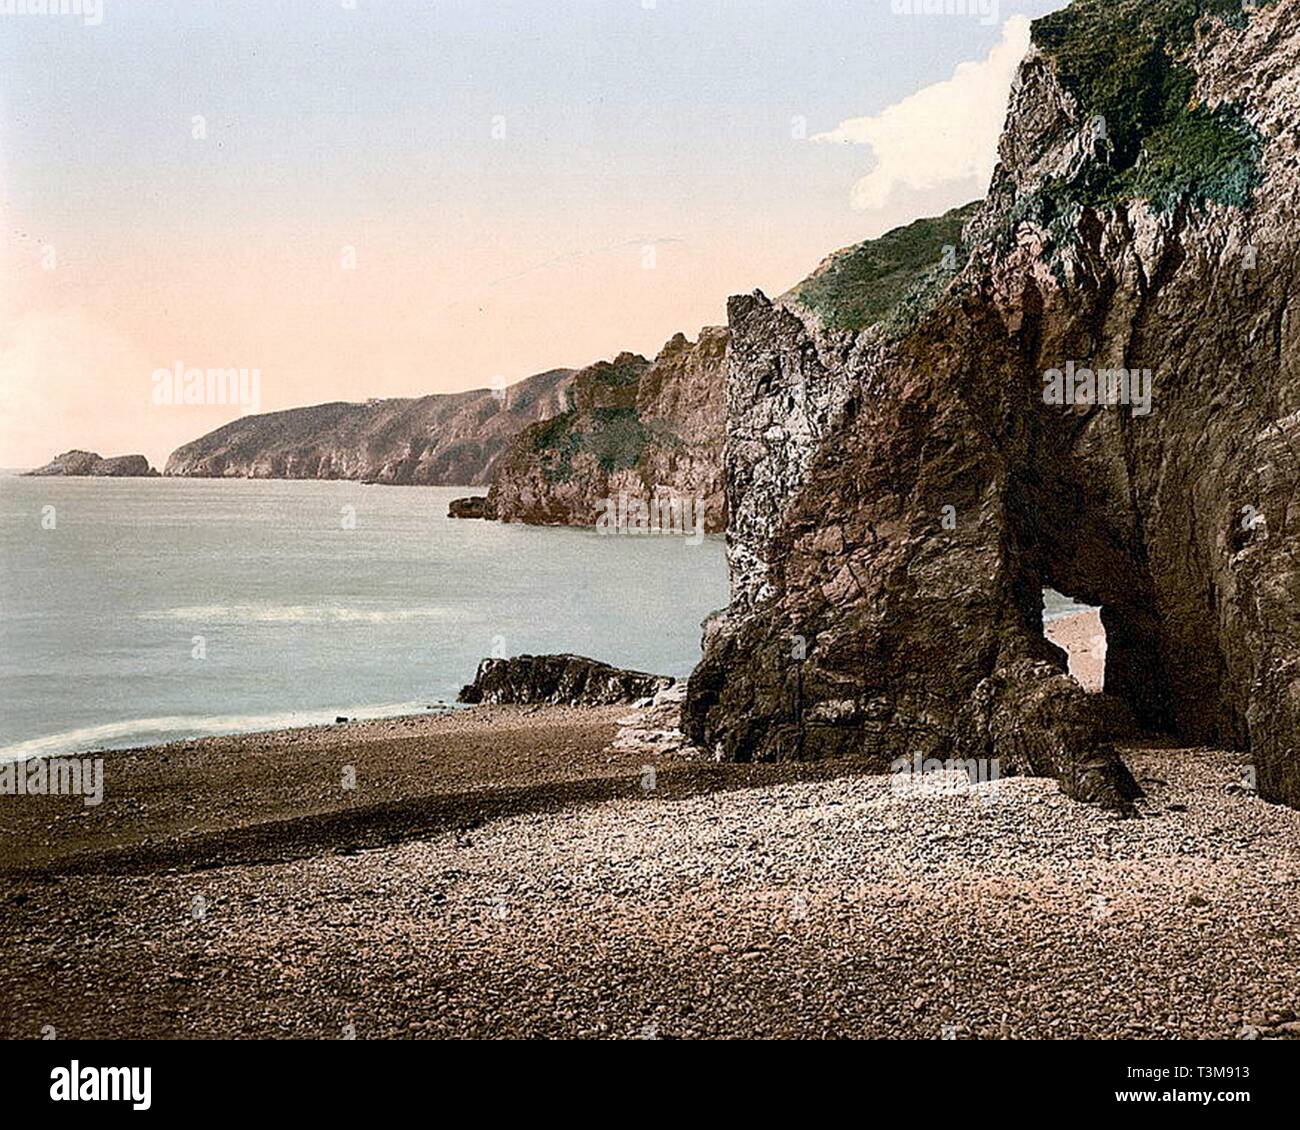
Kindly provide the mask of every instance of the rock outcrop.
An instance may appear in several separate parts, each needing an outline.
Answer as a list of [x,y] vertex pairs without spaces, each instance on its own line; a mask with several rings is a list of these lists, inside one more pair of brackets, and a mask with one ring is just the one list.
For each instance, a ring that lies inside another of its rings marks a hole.
[[448,517],[456,519],[484,519],[490,516],[491,512],[486,496],[473,496],[451,500],[448,509]]
[[563,654],[535,656],[525,655],[507,658],[486,658],[481,661],[473,683],[462,688],[457,701],[472,704],[559,704],[579,706],[596,706],[635,702],[652,697],[675,684],[672,678],[623,669],[580,656]]
[[[705,656],[690,680],[684,728],[695,743],[737,760],[855,755],[880,765],[914,755],[998,758],[1002,773],[1052,774],[1073,797],[1123,808],[1136,792],[1111,743],[1130,724],[1171,731],[1186,741],[1249,751],[1261,796],[1300,806],[1300,328],[1292,298],[1300,288],[1300,6],[1292,0],[1247,11],[1225,0],[1082,0],[1034,24],[1033,45],[1018,74],[988,200],[966,212],[918,224],[834,258],[807,282],[774,303],[760,294],[731,300],[726,463],[732,605],[705,625]],[[1100,607],[1107,638],[1105,694],[1091,697],[1065,676],[1064,656],[1041,632],[1044,585]]]
[[30,476],[99,477],[147,477],[156,476],[157,472],[151,468],[145,456],[136,454],[103,458],[97,453],[74,449],[57,456],[45,466],[25,473]]
[[719,532],[727,523],[722,476],[722,449],[725,431],[724,368],[728,337],[726,329],[704,328],[694,344],[679,333],[665,345],[654,362],[629,352],[591,366],[574,376],[569,411],[522,431],[501,463],[489,493],[497,519],[542,524],[593,525],[607,509],[607,500],[640,500],[648,508],[671,499],[689,506],[693,522],[702,510],[705,532]]
[[686,759],[700,759],[707,755],[688,744],[681,730],[681,708],[686,692],[685,682],[675,684],[636,704],[631,712],[618,720],[619,729],[611,745],[612,749],[622,752],[631,752],[654,757],[671,754]]
[[501,389],[483,389],[411,399],[387,399],[356,403],[339,402],[243,417],[177,449],[167,460],[164,474],[177,476],[303,479],[344,479],[396,485],[485,485],[491,480],[496,464],[514,436],[527,425],[552,416],[568,407],[567,390],[574,374],[569,370],[552,370]]

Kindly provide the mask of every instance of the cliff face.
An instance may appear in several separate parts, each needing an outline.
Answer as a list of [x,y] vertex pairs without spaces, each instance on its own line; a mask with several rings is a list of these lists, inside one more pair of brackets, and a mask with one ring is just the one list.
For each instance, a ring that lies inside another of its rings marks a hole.
[[521,432],[502,462],[489,493],[490,507],[500,520],[546,524],[591,525],[606,511],[606,501],[622,495],[638,499],[674,496],[703,506],[706,531],[717,532],[726,524],[721,455],[724,435],[724,367],[729,333],[725,329],[704,328],[694,344],[679,333],[665,345],[654,362],[628,352],[580,371],[573,380],[571,410]]
[[[1300,5],[1290,0],[1247,14],[1225,0],[1082,0],[1034,25],[1034,45],[1019,71],[989,198],[969,214],[954,248],[950,215],[843,254],[777,303],[758,295],[731,300],[726,465],[732,606],[706,626],[705,655],[690,682],[684,722],[691,739],[738,760],[855,754],[883,766],[901,756],[998,757],[1002,771],[1056,775],[1070,795],[1123,807],[1135,790],[1109,742],[1131,722],[1250,752],[1261,796],[1300,806],[1300,325],[1290,298],[1300,290]],[[1064,676],[1064,657],[1041,633],[1043,585],[1100,606],[1108,643],[1104,695],[1089,696]]]
[[144,455],[128,455],[104,458],[96,453],[74,449],[57,456],[47,465],[26,473],[31,476],[60,476],[75,477],[82,476],[105,477],[147,477],[156,475]]
[[363,480],[387,484],[476,485],[489,483],[497,462],[512,438],[525,426],[563,410],[572,374],[570,370],[555,370],[530,377],[499,392],[486,389],[414,399],[387,399],[360,404],[339,402],[241,418],[177,449],[168,459],[164,474],[177,476]]

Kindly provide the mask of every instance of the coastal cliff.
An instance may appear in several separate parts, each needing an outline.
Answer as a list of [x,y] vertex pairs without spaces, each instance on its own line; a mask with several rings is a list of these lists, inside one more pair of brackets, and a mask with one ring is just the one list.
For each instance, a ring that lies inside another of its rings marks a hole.
[[148,477],[157,475],[145,456],[137,454],[109,457],[102,457],[97,453],[74,449],[56,456],[49,464],[25,473],[29,476],[48,477],[52,476],[77,477]]
[[239,418],[177,449],[167,460],[164,473],[172,476],[358,480],[395,485],[482,485],[490,482],[495,466],[512,438],[524,427],[565,410],[572,371],[559,369],[535,375],[501,390],[483,389],[411,399],[389,399],[355,403],[338,402]]
[[[1003,772],[1057,776],[1068,795],[1125,809],[1137,790],[1110,743],[1133,725],[1243,752],[1261,797],[1300,804],[1300,331],[1290,297],[1300,290],[1300,4],[1279,2],[1248,12],[1225,0],[1079,0],[1033,25],[1033,44],[1017,75],[990,193],[984,202],[847,250],[776,302],[759,294],[731,299],[725,447],[732,605],[706,625],[704,658],[690,680],[684,725],[690,739],[731,760],[788,760],[854,754],[886,766],[899,756],[997,758]],[[1100,607],[1106,634],[1105,694],[1089,695],[1065,676],[1064,654],[1042,636],[1043,586]]]
[[606,501],[622,495],[635,499],[677,498],[702,509],[706,532],[719,532],[727,522],[721,451],[725,432],[724,369],[729,333],[725,328],[704,328],[694,344],[680,333],[667,342],[653,362],[631,352],[590,366],[573,377],[570,410],[520,432],[500,465],[489,492],[489,508],[499,520],[539,524],[592,525],[606,509]]

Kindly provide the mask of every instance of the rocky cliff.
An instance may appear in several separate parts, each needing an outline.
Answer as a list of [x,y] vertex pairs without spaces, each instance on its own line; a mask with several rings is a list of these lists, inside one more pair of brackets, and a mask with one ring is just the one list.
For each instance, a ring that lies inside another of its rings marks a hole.
[[150,466],[145,456],[136,454],[104,458],[94,452],[74,449],[56,456],[49,464],[26,473],[31,476],[61,476],[72,477],[83,476],[106,477],[147,477],[158,475]]
[[574,376],[569,411],[522,431],[504,458],[489,492],[490,506],[500,520],[547,524],[592,525],[606,510],[607,500],[634,499],[647,503],[671,497],[703,512],[706,532],[720,532],[726,521],[721,455],[724,435],[724,367],[729,333],[723,328],[704,328],[694,344],[680,333],[667,343],[653,362],[629,352],[591,366]]
[[[693,741],[738,760],[854,755],[880,765],[911,755],[998,758],[1002,771],[1055,775],[1070,795],[1123,808],[1136,789],[1110,743],[1131,724],[1244,751],[1264,798],[1300,803],[1300,330],[1292,298],[1300,289],[1300,7],[1288,0],[1247,12],[1226,0],[1082,0],[1038,22],[1016,81],[989,198],[967,212],[924,222],[833,258],[809,281],[775,302],[759,294],[731,300],[725,452],[732,606],[706,625],[705,656],[690,681],[684,724]],[[1107,637],[1105,695],[1089,695],[1065,676],[1064,655],[1042,637],[1043,586],[1100,606]]]
[[554,370],[533,376],[501,390],[483,389],[411,399],[388,399],[357,403],[338,402],[240,418],[174,451],[167,461],[164,474],[182,476],[311,479],[353,479],[387,484],[476,485],[489,483],[497,463],[511,439],[528,424],[551,417],[567,407],[566,391],[572,379],[571,370]]

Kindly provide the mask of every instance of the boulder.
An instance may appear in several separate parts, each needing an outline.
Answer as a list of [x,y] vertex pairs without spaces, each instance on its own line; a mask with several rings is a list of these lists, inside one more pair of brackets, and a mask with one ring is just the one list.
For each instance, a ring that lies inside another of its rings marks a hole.
[[537,656],[525,655],[508,658],[486,658],[481,661],[473,683],[462,688],[457,701],[474,704],[558,704],[578,706],[599,706],[635,702],[651,697],[673,685],[675,679],[619,668],[584,657],[562,654]]
[[452,500],[448,508],[448,517],[455,519],[483,519],[490,516],[487,496],[471,496]]

